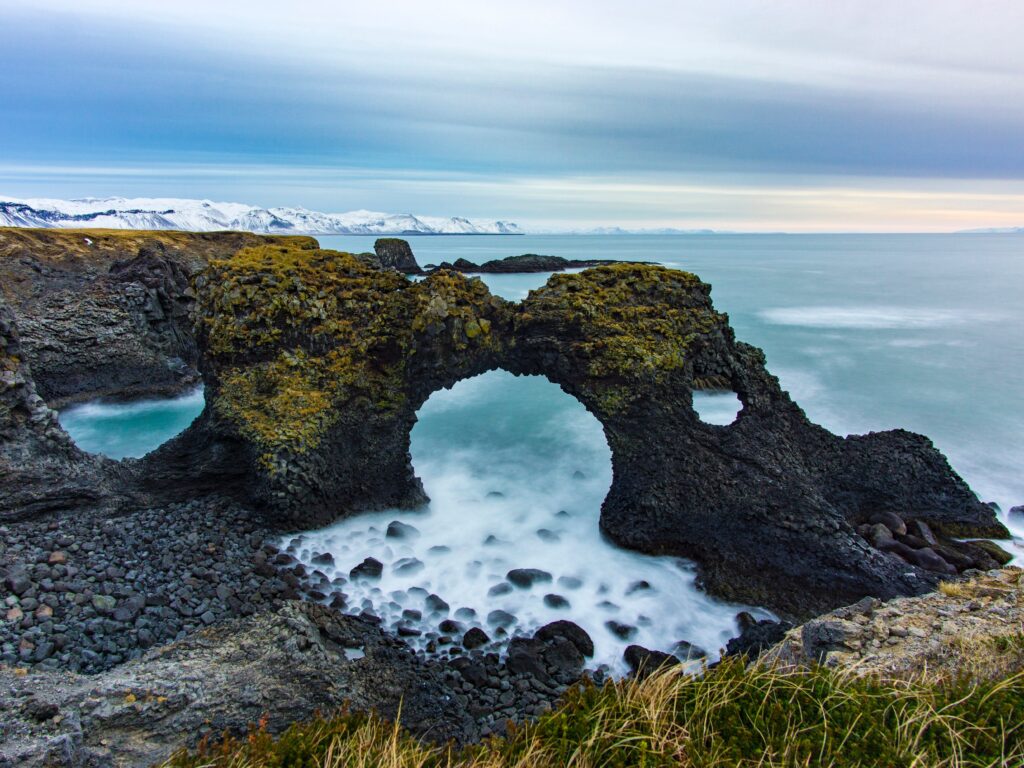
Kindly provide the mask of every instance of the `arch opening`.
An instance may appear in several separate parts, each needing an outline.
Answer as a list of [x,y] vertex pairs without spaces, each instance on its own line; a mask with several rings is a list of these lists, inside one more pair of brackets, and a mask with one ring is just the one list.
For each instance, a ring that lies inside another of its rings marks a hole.
[[185,393],[170,398],[154,398],[124,402],[94,401],[71,406],[59,412],[59,422],[78,447],[89,453],[100,454],[116,460],[142,457],[186,430],[204,409],[204,389],[200,386]]
[[[715,652],[735,633],[735,607],[716,602],[694,588],[694,571],[681,559],[644,555],[618,548],[602,537],[597,520],[612,479],[611,453],[600,422],[579,402],[542,376],[518,376],[496,369],[434,393],[420,409],[410,442],[413,465],[431,501],[424,509],[412,512],[393,510],[350,517],[327,528],[283,539],[283,547],[314,573],[313,596],[331,602],[338,591],[347,595],[347,612],[369,611],[420,649],[445,653],[465,632],[476,626],[490,637],[489,649],[500,650],[512,635],[529,634],[550,621],[566,619],[581,625],[595,641],[595,662],[625,672],[622,653],[632,643],[672,652],[682,640]],[[380,574],[360,573],[366,557],[380,563]]]
[[703,423],[719,426],[727,426],[735,422],[744,406],[736,392],[729,390],[694,390],[693,395],[693,407],[698,416]]

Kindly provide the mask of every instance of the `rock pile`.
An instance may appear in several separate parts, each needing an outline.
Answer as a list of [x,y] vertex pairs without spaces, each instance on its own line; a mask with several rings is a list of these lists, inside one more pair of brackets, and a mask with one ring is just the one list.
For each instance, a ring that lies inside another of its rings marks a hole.
[[994,543],[986,540],[964,541],[936,534],[925,520],[913,519],[905,520],[894,512],[880,511],[870,515],[867,521],[857,527],[857,532],[876,549],[896,555],[904,561],[934,573],[952,575],[969,570],[991,570],[1012,561],[1012,556]]
[[159,508],[139,510],[114,517],[80,515],[51,522],[35,521],[0,528],[0,568],[3,581],[0,632],[0,661],[11,666],[31,666],[95,673],[142,655],[145,649],[177,639],[225,618],[248,615],[279,598],[296,597],[294,576],[279,577],[263,545],[266,533],[250,512],[227,500],[206,499]]

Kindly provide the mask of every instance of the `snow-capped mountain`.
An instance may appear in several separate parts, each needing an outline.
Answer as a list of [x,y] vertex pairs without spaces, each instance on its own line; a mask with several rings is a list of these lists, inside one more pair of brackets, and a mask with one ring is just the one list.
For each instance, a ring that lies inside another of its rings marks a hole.
[[373,235],[443,234],[522,234],[521,229],[513,222],[471,220],[459,217],[445,218],[383,213],[362,210],[345,213],[326,213],[290,207],[263,208],[237,203],[218,203],[205,200],[162,198],[158,199],[90,198],[69,200],[47,199],[19,199],[0,197],[0,226],[56,228],[165,229],[194,231],[241,230],[264,234],[316,234]]

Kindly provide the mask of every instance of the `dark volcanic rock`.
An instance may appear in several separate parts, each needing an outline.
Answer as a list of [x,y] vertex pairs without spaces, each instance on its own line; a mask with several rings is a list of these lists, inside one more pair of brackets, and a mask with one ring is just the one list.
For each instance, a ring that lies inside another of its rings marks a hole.
[[562,638],[571,642],[580,652],[585,657],[592,657],[594,653],[593,641],[586,631],[573,622],[565,620],[558,620],[542,627],[535,633],[534,637],[545,642],[558,638]]
[[794,626],[790,623],[773,621],[768,619],[757,621],[749,613],[742,613],[737,617],[740,628],[740,635],[729,640],[726,647],[725,655],[729,656],[744,655],[750,658],[755,658],[775,644],[781,641],[787,632]]
[[[360,510],[423,505],[425,495],[409,459],[409,435],[419,407],[434,391],[496,367],[518,374],[544,375],[581,401],[603,423],[616,471],[599,520],[602,530],[614,543],[643,552],[689,557],[698,563],[702,585],[718,596],[767,606],[788,616],[804,616],[869,595],[886,598],[931,589],[943,574],[903,559],[912,548],[899,542],[882,552],[856,533],[857,526],[882,518],[902,530],[905,520],[919,520],[944,537],[1006,536],[992,509],[981,503],[925,437],[900,430],[841,438],[811,423],[765,368],[762,352],[735,339],[726,317],[712,308],[709,287],[688,273],[635,264],[617,264],[554,277],[516,306],[491,295],[481,282],[443,271],[414,284],[393,272],[370,269],[344,254],[275,251],[262,263],[253,259],[220,262],[197,281],[198,334],[210,406],[187,433],[145,460],[146,478],[161,489],[204,482],[233,487],[280,524],[308,528]],[[254,428],[277,389],[255,387],[268,373],[261,333],[283,333],[303,356],[281,376],[318,384],[312,414],[280,410],[279,423]],[[732,388],[744,405],[740,417],[728,427],[706,426],[692,409],[692,390],[704,387]],[[277,272],[286,268],[300,277],[309,290],[285,329],[269,328],[270,305],[279,299]],[[336,338],[317,331],[327,310],[339,320]],[[225,376],[255,383],[234,393],[220,387]],[[327,354],[356,345],[367,353],[352,357]],[[229,319],[216,310],[227,300],[236,308]]]
[[[347,704],[358,710],[376,710],[389,719],[398,718],[415,733],[439,742],[477,738],[478,728],[452,696],[441,667],[420,662],[407,647],[360,621],[312,604],[290,603],[278,609],[214,627],[97,676],[41,672],[19,677],[10,669],[0,669],[0,711],[4,712],[4,741],[0,753],[12,765],[148,765],[160,761],[180,746],[192,746],[202,737],[218,738],[225,731],[241,734],[264,717],[271,732],[277,732],[296,721],[308,720],[316,711],[331,712]],[[60,740],[65,753],[59,762],[47,751]],[[359,660],[350,660],[345,649],[362,649]],[[29,692],[32,696],[20,708],[16,703]],[[59,725],[51,722],[58,713],[64,716]]]
[[556,256],[532,254],[525,254],[492,260],[479,264],[461,258],[452,263],[445,262],[435,268],[435,270],[449,270],[467,273],[518,273],[559,272],[567,269],[586,268],[622,263],[615,260],[592,259],[588,260],[571,260]]
[[374,251],[381,268],[392,269],[405,274],[421,274],[422,270],[416,261],[408,241],[398,238],[379,238],[374,245]]
[[543,583],[550,582],[552,578],[551,574],[543,570],[530,568],[511,569],[506,575],[507,580],[517,586],[527,588],[532,586],[537,583]]
[[13,312],[0,295],[0,522],[30,518],[47,513],[97,504],[114,492],[120,473],[114,462],[79,450],[60,426],[56,415],[38,394]]
[[654,650],[650,650],[638,645],[631,645],[626,648],[623,656],[632,673],[639,678],[646,677],[665,667],[677,666],[681,664],[680,660],[673,655]]
[[189,314],[195,297],[189,282],[212,258],[228,258],[243,247],[284,242],[311,248],[313,239],[264,236],[245,233],[121,232],[4,229],[0,231],[0,291],[13,310],[22,335],[24,360],[30,364],[39,394],[53,407],[101,397],[125,398],[173,394],[198,384],[198,354]]
[[469,651],[487,644],[490,640],[489,636],[481,629],[477,627],[473,627],[466,632],[462,640],[462,645]]
[[367,557],[359,564],[350,570],[350,578],[354,579],[358,578],[379,579],[383,571],[383,564],[379,561],[371,557]]

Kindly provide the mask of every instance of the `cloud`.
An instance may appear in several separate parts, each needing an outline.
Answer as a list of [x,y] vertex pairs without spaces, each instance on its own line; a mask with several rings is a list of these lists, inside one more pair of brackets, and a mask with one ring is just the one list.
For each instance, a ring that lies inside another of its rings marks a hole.
[[[31,10],[8,11],[0,33],[0,89],[6,96],[0,139],[8,164],[23,171],[3,177],[22,185],[29,166],[122,167],[207,168],[222,190],[254,181],[249,169],[323,169],[328,176],[279,177],[276,204],[323,197],[319,185],[360,170],[385,178],[418,173],[456,194],[458,174],[503,190],[490,199],[496,205],[528,189],[539,196],[589,178],[577,205],[558,197],[548,218],[604,216],[603,201],[615,189],[622,195],[620,222],[649,211],[648,194],[629,191],[629,180],[675,190],[676,197],[659,205],[666,216],[706,215],[704,220],[789,221],[798,204],[817,222],[842,218],[829,204],[838,200],[855,220],[886,213],[872,198],[786,196],[786,188],[858,188],[855,179],[914,179],[903,189],[925,208],[903,210],[928,227],[941,206],[931,195],[943,179],[963,179],[959,199],[946,201],[957,227],[1002,223],[1001,198],[989,219],[960,219],[978,213],[969,178],[1011,182],[1024,177],[1024,60],[1011,23],[1024,13],[1015,3],[990,3],[986,14],[960,2],[909,0],[898,9],[870,0],[845,7],[798,1],[770,5],[736,0],[719,4],[636,2],[628,10],[612,2],[520,3],[512,10],[446,0],[432,5],[397,1],[384,8],[301,0],[289,4],[254,2],[143,4],[106,0],[39,0]],[[743,188],[775,189],[759,210]],[[195,171],[191,187],[174,193],[212,196]],[[419,193],[407,189],[399,199],[371,204],[392,210]],[[374,195],[369,177],[349,192]],[[715,188],[696,202],[691,187]],[[92,181],[99,188],[110,180],[99,174]],[[170,193],[150,186],[146,194]]]

